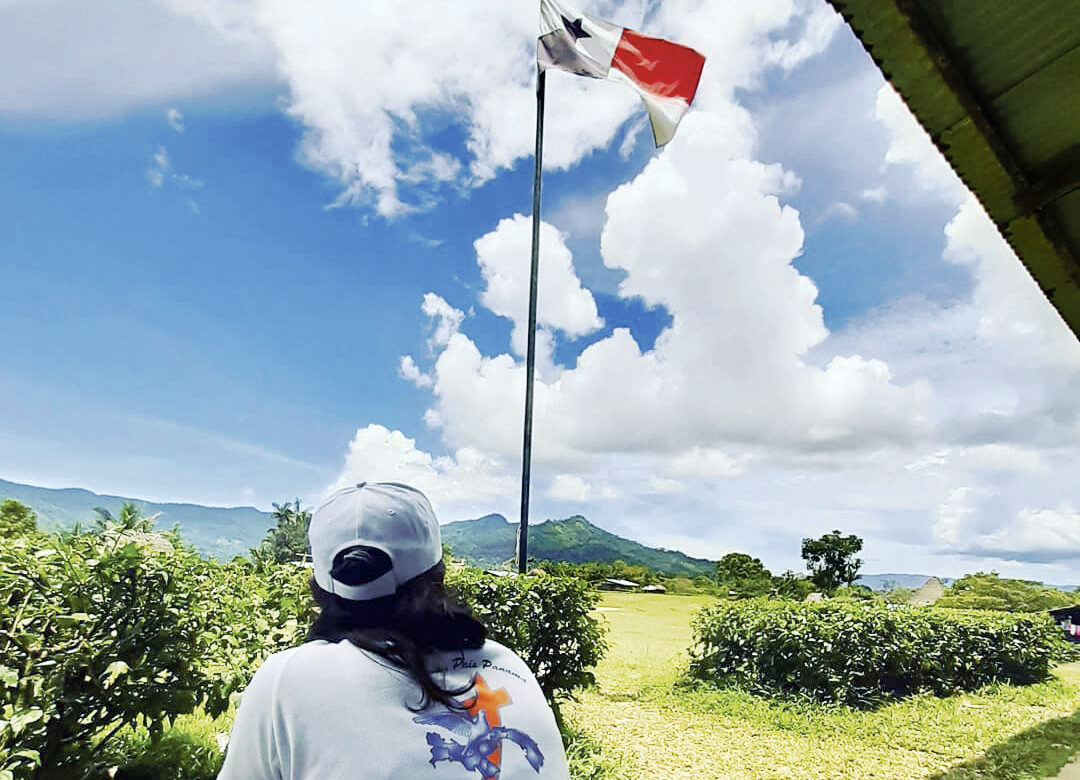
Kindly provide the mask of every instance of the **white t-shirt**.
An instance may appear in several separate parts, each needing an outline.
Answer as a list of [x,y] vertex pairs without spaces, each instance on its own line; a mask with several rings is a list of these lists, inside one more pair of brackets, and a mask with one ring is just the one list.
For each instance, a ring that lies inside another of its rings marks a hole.
[[436,703],[418,713],[407,708],[419,705],[420,689],[407,673],[344,640],[337,643],[315,641],[274,654],[258,670],[244,694],[237,713],[220,780],[412,780],[462,780],[478,778],[568,780],[569,774],[561,738],[551,711],[531,671],[515,653],[490,640],[480,649],[440,653],[429,656],[429,669],[447,671],[433,676],[448,689],[464,685],[475,675],[475,687],[459,699],[468,709],[455,711]]

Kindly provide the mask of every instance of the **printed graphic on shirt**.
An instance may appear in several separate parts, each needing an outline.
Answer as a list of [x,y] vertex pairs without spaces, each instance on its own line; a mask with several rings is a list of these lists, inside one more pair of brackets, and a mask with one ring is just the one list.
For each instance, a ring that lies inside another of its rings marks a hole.
[[413,722],[438,726],[466,739],[464,743],[445,738],[437,732],[428,732],[426,738],[431,751],[430,762],[434,768],[439,761],[459,763],[467,770],[479,772],[484,780],[498,777],[500,770],[502,741],[508,740],[521,748],[528,763],[538,774],[544,761],[543,755],[534,739],[521,730],[502,726],[498,710],[513,703],[505,688],[492,691],[482,676],[476,675],[475,695],[462,703],[464,710],[446,710],[440,713],[415,717]]

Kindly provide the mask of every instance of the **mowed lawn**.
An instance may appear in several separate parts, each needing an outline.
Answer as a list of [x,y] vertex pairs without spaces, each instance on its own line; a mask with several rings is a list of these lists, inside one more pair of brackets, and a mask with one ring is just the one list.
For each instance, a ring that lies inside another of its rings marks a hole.
[[610,651],[597,670],[598,684],[563,709],[570,720],[599,744],[611,769],[604,778],[732,778],[849,778],[955,780],[1000,780],[1053,777],[1068,759],[1080,755],[1080,663],[1059,667],[1052,681],[1029,687],[996,686],[946,699],[922,696],[869,712],[760,698],[744,692],[678,684],[691,638],[690,622],[695,611],[712,600],[707,597],[605,593],[598,612],[609,624]]

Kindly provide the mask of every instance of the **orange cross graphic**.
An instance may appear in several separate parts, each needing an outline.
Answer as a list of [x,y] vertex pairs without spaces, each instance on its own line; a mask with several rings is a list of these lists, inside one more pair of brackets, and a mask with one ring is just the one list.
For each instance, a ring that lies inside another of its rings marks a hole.
[[[477,717],[480,712],[485,713],[488,725],[492,729],[502,724],[498,712],[499,708],[513,703],[505,688],[492,691],[487,684],[483,677],[478,674],[475,679],[475,696],[462,704],[472,717]],[[487,758],[496,766],[500,766],[500,748],[496,748]]]

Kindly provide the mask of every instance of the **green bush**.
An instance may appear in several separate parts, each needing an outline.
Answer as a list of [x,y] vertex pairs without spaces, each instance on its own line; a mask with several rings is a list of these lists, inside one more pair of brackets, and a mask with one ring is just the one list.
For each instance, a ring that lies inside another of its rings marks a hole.
[[1070,606],[1075,602],[1074,594],[1064,592],[1037,582],[1004,578],[995,573],[979,573],[964,576],[955,581],[934,605],[940,607],[1021,612],[1043,612],[1054,608]]
[[244,690],[258,666],[272,653],[300,644],[304,640],[316,610],[309,588],[310,571],[300,566],[267,562],[255,566],[241,558],[225,564],[210,562],[198,572],[198,580],[194,586],[199,594],[196,618],[202,630],[204,640],[201,654],[196,660],[200,675],[199,697],[208,713],[215,716],[227,710],[231,694]]
[[[225,564],[202,560],[176,536],[106,523],[99,533],[0,538],[0,779],[90,777],[105,766],[125,763],[130,777],[147,775],[155,767],[187,762],[191,767],[210,766],[215,753],[212,745],[162,734],[165,723],[201,704],[211,717],[226,711],[232,693],[242,690],[267,655],[302,642],[316,610],[308,589],[309,571],[294,565],[238,560]],[[591,670],[606,648],[599,623],[588,614],[599,598],[580,580],[548,576],[494,579],[471,570],[450,574],[451,583],[489,626],[492,637],[519,652],[535,671],[544,693],[553,701],[593,681]],[[146,731],[148,746],[143,754],[125,748],[135,726]]]
[[152,738],[144,729],[121,734],[113,751],[118,769],[111,775],[116,780],[214,780],[220,771],[225,756],[214,737],[179,728],[174,725],[156,738]]
[[164,718],[192,710],[201,682],[193,662],[205,648],[194,608],[199,599],[191,572],[206,565],[192,552],[160,534],[106,529],[102,534],[78,534],[64,538],[44,536],[0,539],[0,688],[3,692],[0,716],[0,777],[67,777],[75,766],[85,773],[96,765],[99,750],[121,726],[142,721],[155,729]]
[[602,625],[588,613],[596,606],[600,596],[589,589],[584,580],[551,576],[520,576],[492,577],[471,568],[448,572],[447,582],[488,626],[490,637],[517,652],[529,665],[548,699],[553,703],[594,682],[593,668],[607,649]]
[[1029,683],[1045,679],[1057,651],[1056,628],[1047,616],[916,607],[892,609],[880,603],[851,601],[814,604],[755,600],[720,603],[702,610],[693,622],[695,645],[691,649],[690,675],[714,683],[744,685],[758,692],[808,695],[819,700],[864,707],[925,690],[943,696],[997,682]]

